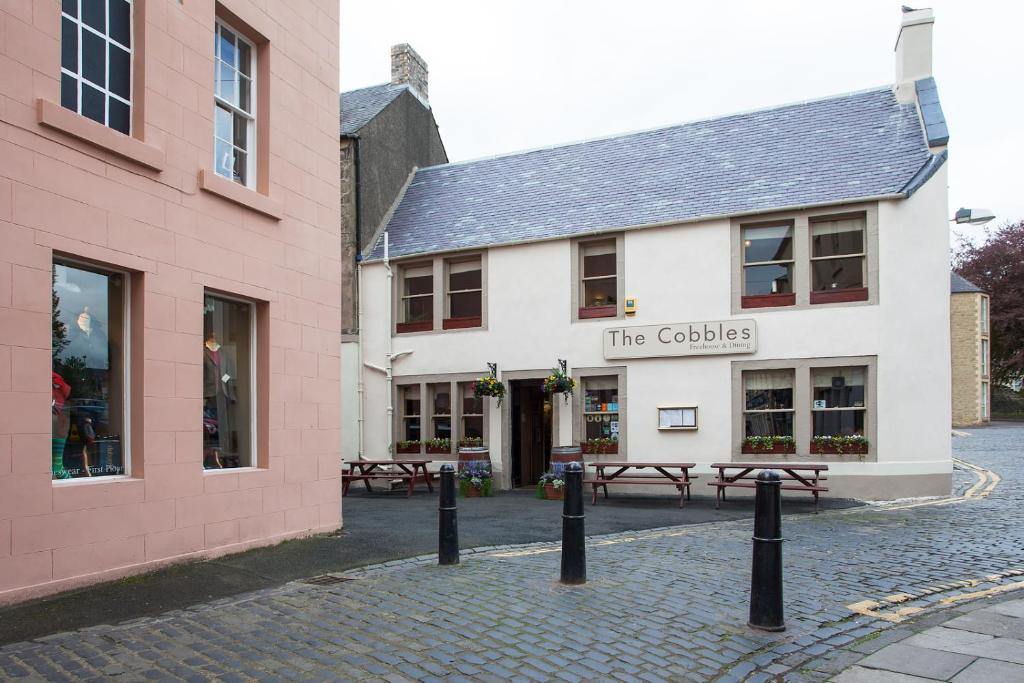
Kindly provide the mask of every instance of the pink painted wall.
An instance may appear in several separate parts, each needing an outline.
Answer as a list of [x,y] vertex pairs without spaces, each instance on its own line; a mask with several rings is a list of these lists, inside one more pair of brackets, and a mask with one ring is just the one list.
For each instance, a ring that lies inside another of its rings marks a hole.
[[[73,113],[43,126],[39,99],[60,104],[60,0],[17,0],[0,4],[0,604],[151,569],[170,562],[218,555],[340,527],[340,275],[338,137],[338,5],[337,0],[273,2],[262,0],[137,0],[136,48],[143,54],[135,80],[136,138],[113,139]],[[138,294],[132,336],[136,365],[132,373],[132,478],[50,481],[50,296],[53,251],[130,271]],[[258,469],[204,472],[201,434],[203,299],[204,286],[255,300],[264,319],[262,391],[268,398]],[[270,74],[263,73],[259,110],[270,122],[264,139],[262,195],[240,188],[229,198],[199,187],[199,171],[213,162],[213,36],[215,13],[227,11],[266,38]]]

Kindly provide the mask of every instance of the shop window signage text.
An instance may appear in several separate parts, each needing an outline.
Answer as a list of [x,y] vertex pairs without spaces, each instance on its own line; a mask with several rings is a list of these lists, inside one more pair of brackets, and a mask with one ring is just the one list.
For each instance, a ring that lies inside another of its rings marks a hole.
[[671,324],[607,328],[603,334],[604,358],[610,359],[702,355],[755,353],[757,344],[756,323],[751,318],[737,320],[679,323]]

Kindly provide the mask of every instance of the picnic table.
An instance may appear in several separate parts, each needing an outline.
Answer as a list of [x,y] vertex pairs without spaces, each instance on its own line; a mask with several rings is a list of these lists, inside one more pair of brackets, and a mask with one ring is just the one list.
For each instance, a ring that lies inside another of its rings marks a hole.
[[[686,500],[690,498],[691,476],[688,471],[695,466],[695,463],[622,461],[624,462],[594,462],[586,463],[586,467],[594,467],[596,471],[593,478],[584,480],[584,484],[590,484],[592,488],[592,504],[596,504],[598,488],[603,488],[605,498],[608,498],[608,484],[623,484],[668,485],[676,487],[679,492],[679,508],[684,506],[684,493]],[[658,476],[622,476],[630,470],[641,470],[650,468],[656,472]]]
[[[349,467],[342,472],[343,496],[347,495],[350,485],[352,481],[363,481],[367,491],[372,491],[369,480],[373,479],[394,480],[402,480],[407,482],[407,497],[411,496],[416,482],[425,481],[429,491],[433,492],[432,481],[432,474],[428,472],[426,465],[432,460],[412,459],[403,460],[354,460],[343,463]],[[393,469],[381,469],[391,465]]]
[[716,487],[716,509],[720,508],[720,502],[725,499],[725,489],[729,487],[756,488],[755,475],[750,474],[755,470],[779,470],[783,472],[781,488],[787,490],[805,491],[813,494],[815,505],[815,514],[819,509],[819,494],[829,489],[819,483],[828,479],[820,474],[829,470],[826,464],[804,463],[799,464],[789,463],[750,463],[733,462],[729,463],[715,463],[710,466],[718,471],[717,478],[707,483]]

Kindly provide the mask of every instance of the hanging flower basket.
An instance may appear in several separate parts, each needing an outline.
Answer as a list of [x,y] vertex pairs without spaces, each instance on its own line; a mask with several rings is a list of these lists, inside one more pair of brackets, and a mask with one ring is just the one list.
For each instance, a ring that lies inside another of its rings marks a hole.
[[487,397],[493,397],[498,399],[498,406],[501,406],[504,397],[506,392],[504,384],[491,374],[477,379],[473,383],[473,393],[476,398]]
[[576,384],[574,379],[570,377],[560,369],[552,369],[551,374],[544,380],[543,387],[545,393],[551,395],[559,393],[563,394],[565,403],[568,404],[569,398],[574,392]]

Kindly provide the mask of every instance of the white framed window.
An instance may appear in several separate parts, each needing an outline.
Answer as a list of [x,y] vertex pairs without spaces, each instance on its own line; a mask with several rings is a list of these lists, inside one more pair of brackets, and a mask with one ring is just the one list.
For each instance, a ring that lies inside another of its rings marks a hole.
[[981,372],[982,377],[989,377],[989,339],[981,339],[981,356],[980,360]]
[[256,387],[256,307],[250,302],[207,292],[204,298],[203,385],[203,403],[202,426],[204,441],[204,468],[208,470],[257,466],[255,411]]
[[63,0],[61,16],[61,106],[125,134],[131,133],[133,12],[131,0]]
[[431,323],[433,319],[433,264],[416,265],[401,268],[401,296],[400,323]]
[[867,367],[830,367],[826,368],[811,368],[812,388],[812,414],[813,436],[865,435],[867,410],[866,401],[866,389]]
[[981,394],[980,398],[981,406],[981,419],[988,419],[989,415],[989,382],[982,382],[981,387]]
[[988,335],[989,333],[989,300],[987,296],[982,296],[980,299],[980,318],[981,334]]
[[218,20],[215,27],[214,92],[215,105],[214,118],[214,169],[217,174],[247,187],[255,187],[256,141],[256,47],[228,25]]
[[123,475],[130,475],[129,400],[129,274],[63,259],[53,261],[52,314],[52,386],[51,409],[52,431],[51,469],[54,480]]
[[743,387],[743,401],[744,437],[761,436],[794,436],[794,370],[745,370],[742,375]]
[[446,319],[457,319],[475,322],[477,326],[482,315],[482,273],[481,260],[478,256],[470,260],[453,261],[447,262],[447,286]]
[[825,292],[834,290],[857,289],[865,287],[866,279],[866,216],[862,214],[857,215],[833,217],[811,220],[811,256],[812,292]]
[[747,226],[742,227],[743,283],[743,296],[757,296],[787,294],[793,293],[793,270],[794,266],[793,243],[793,226],[790,221],[776,224],[767,224]]

